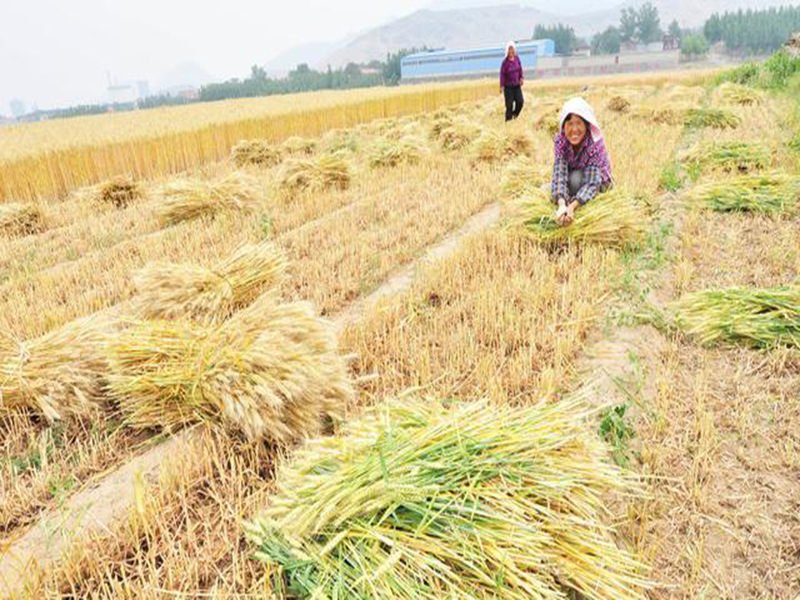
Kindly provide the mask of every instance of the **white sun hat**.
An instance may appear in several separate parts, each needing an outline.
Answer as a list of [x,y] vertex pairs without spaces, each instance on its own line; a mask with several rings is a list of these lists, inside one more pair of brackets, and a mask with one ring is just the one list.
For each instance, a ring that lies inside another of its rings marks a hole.
[[560,117],[560,131],[563,131],[564,124],[569,114],[575,114],[581,117],[590,124],[592,139],[596,142],[602,139],[603,135],[592,107],[582,97],[576,97],[567,101],[561,110]]

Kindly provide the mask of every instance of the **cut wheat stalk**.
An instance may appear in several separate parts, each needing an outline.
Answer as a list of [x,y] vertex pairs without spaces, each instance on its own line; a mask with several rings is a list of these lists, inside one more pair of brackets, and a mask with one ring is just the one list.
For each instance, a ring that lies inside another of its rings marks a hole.
[[123,414],[127,425],[136,428],[161,428],[170,431],[198,422],[218,423],[241,432],[251,440],[265,439],[281,443],[288,443],[318,434],[326,417],[339,418],[353,393],[344,362],[337,352],[337,342],[331,325],[313,314],[311,307],[302,303],[284,304],[268,293],[218,327],[184,321],[136,320],[129,322],[123,332],[109,343],[109,387]]
[[460,119],[455,119],[448,125],[443,128],[440,133],[440,142],[443,149],[453,151],[464,148],[479,137],[483,132],[483,127],[461,117]]
[[235,172],[216,180],[206,181],[194,179],[179,179],[166,184],[161,191],[163,202],[157,210],[159,219],[165,225],[173,225],[184,221],[211,216],[224,212],[239,211],[250,211],[255,209],[262,192],[256,180],[240,172]]
[[709,128],[724,129],[728,128],[735,129],[741,124],[741,118],[728,110],[707,108],[691,108],[686,111],[684,121],[684,125],[689,128]]
[[370,166],[374,168],[391,167],[401,164],[418,164],[428,153],[427,145],[420,137],[410,135],[401,137],[397,140],[384,138],[379,140],[369,149],[368,158]]
[[141,318],[169,320],[183,318],[210,323],[218,323],[227,319],[237,311],[249,305],[264,292],[278,286],[282,280],[286,267],[286,261],[282,252],[269,242],[263,242],[259,244],[242,246],[229,257],[213,268],[208,268],[192,265],[153,264],[133,276],[137,295],[133,298],[131,310]]
[[769,152],[767,148],[760,144],[748,142],[722,142],[710,143],[702,142],[695,145],[679,157],[682,163],[701,169],[717,169],[727,171],[747,172],[766,168],[769,162]]
[[789,287],[768,289],[755,289],[735,288],[720,290],[708,290],[687,295],[672,305],[671,309],[678,327],[704,344],[709,345],[721,343],[740,344],[761,348],[788,346],[800,348],[800,284]]
[[800,176],[786,174],[778,172],[772,172],[756,175],[745,175],[699,185],[688,191],[684,199],[692,205],[702,206],[718,212],[756,212],[796,214],[800,205]]
[[340,153],[334,154],[323,154],[316,157],[302,159],[298,158],[287,159],[282,166],[278,176],[281,188],[288,191],[301,191],[305,190],[320,191],[331,189],[345,190],[350,184],[352,177],[352,168],[346,158]]
[[521,155],[528,155],[532,152],[533,143],[529,136],[523,132],[517,131],[507,131],[499,132],[490,130],[481,134],[473,143],[471,147],[471,155],[473,160],[480,162],[496,162],[504,159]]
[[247,526],[248,535],[257,548],[256,557],[267,565],[274,587],[298,598],[395,598],[413,600],[452,598],[564,599],[569,589],[591,598],[639,599],[648,585],[642,565],[614,542],[603,499],[609,491],[634,491],[633,481],[606,460],[606,450],[585,424],[590,412],[576,399],[519,408],[479,402],[460,404],[451,409],[431,399],[406,399],[377,407],[357,421],[346,425],[340,437],[311,441],[277,472],[277,494],[263,513]]
[[287,154],[292,155],[310,155],[314,153],[317,147],[317,142],[314,140],[304,138],[297,136],[293,136],[286,139],[281,145],[281,150]]
[[517,201],[514,205],[514,214],[509,225],[513,230],[524,236],[545,244],[562,243],[570,241],[597,243],[618,247],[623,247],[640,243],[644,238],[649,220],[643,207],[638,200],[616,189],[600,194],[584,206],[576,210],[575,219],[571,224],[562,226],[557,222],[555,205],[550,199],[549,194],[541,189],[537,189]]
[[550,181],[549,170],[537,163],[528,156],[518,156],[507,163],[503,170],[501,182],[501,196],[505,199],[517,199],[527,194],[531,194]]
[[145,194],[145,190],[141,183],[130,177],[121,176],[94,186],[82,189],[75,193],[76,199],[101,205],[110,205],[119,209],[126,208],[132,203],[143,198]]
[[74,416],[87,416],[97,407],[101,399],[103,383],[107,368],[104,351],[104,344],[113,325],[109,318],[95,316],[74,321],[39,338],[27,341],[19,341],[4,337],[0,338],[0,417],[12,412],[26,411],[52,422]]
[[607,105],[608,110],[615,112],[622,113],[627,113],[630,109],[631,104],[630,101],[623,97],[619,96],[613,96],[609,101]]
[[13,236],[21,236],[30,235],[42,232],[45,229],[43,215],[39,207],[29,203],[0,203],[0,235]]
[[265,168],[274,166],[280,163],[283,158],[282,150],[264,140],[242,140],[231,149],[231,159],[237,167],[254,166]]
[[730,103],[746,106],[751,106],[760,104],[763,100],[763,94],[754,88],[744,85],[731,82],[727,82],[719,86],[718,92],[722,99]]

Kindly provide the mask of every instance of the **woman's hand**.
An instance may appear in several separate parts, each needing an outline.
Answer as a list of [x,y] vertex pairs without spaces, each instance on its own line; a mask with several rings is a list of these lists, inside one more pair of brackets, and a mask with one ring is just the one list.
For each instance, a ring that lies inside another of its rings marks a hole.
[[566,212],[559,218],[559,223],[564,226],[571,224],[574,220],[575,216],[575,212],[580,205],[579,201],[575,200],[567,205]]

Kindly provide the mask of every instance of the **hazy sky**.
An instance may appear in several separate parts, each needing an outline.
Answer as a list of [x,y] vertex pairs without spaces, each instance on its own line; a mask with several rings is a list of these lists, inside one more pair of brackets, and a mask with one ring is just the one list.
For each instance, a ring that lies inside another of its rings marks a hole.
[[[0,114],[10,114],[8,103],[12,98],[21,98],[29,108],[35,101],[40,109],[106,100],[106,71],[119,81],[149,79],[152,89],[164,75],[184,61],[194,61],[217,79],[246,75],[253,63],[262,64],[278,53],[303,43],[334,40],[414,11],[429,4],[432,0],[406,0],[402,3],[385,0],[283,0],[279,1],[226,0],[3,0],[0,42]],[[615,0],[597,0],[594,6],[615,4]],[[546,6],[552,2],[526,2]]]

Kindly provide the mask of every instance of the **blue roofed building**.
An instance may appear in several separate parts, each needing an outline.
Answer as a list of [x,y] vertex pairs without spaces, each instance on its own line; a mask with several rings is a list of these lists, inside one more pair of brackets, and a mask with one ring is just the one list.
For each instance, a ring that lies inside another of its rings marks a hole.
[[[415,81],[440,80],[451,78],[479,77],[499,75],[500,66],[505,56],[505,46],[478,49],[462,50],[435,50],[419,52],[405,56],[401,61],[401,81],[407,83]],[[551,57],[555,55],[554,41],[549,39],[516,42],[516,49],[522,63],[523,69],[532,71],[536,69],[538,59],[542,57]]]

